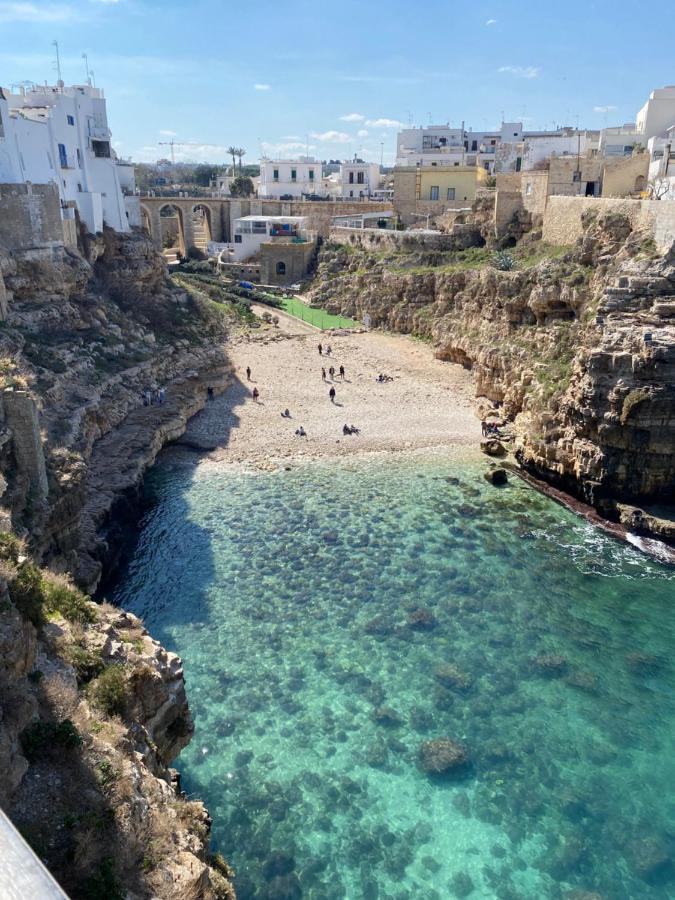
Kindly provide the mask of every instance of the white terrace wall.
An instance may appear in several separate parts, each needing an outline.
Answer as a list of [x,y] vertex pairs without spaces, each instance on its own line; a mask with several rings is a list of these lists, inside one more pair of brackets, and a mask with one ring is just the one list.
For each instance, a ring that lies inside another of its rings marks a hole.
[[543,240],[554,245],[566,245],[574,243],[583,233],[582,216],[585,211],[593,211],[600,215],[611,213],[618,213],[626,216],[634,228],[639,228],[652,233],[658,248],[668,249],[675,241],[675,202],[665,201],[607,198],[557,196],[549,196],[543,222]]

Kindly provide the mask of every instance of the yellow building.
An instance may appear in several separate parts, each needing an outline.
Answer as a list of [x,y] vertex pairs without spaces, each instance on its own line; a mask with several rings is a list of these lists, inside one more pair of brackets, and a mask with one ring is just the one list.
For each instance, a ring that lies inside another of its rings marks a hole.
[[484,186],[490,174],[483,167],[469,166],[418,166],[416,167],[395,167],[394,172],[394,207],[403,222],[408,225],[421,215],[428,214],[432,215],[441,214],[449,209],[457,209],[470,205],[475,198],[477,190]]
[[419,167],[416,171],[416,199],[423,201],[445,201],[473,202],[478,188],[486,182],[489,174],[484,168],[473,166],[456,166],[451,167]]

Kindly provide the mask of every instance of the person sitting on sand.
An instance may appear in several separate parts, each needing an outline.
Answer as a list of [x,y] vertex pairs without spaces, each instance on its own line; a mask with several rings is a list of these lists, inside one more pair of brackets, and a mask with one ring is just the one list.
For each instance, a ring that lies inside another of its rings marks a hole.
[[301,425],[297,430],[296,428],[295,434],[296,436],[305,437],[307,436],[304,427]]
[[352,431],[350,427],[345,423],[343,426],[343,435],[351,435]]
[[281,413],[281,415],[284,418],[291,418],[290,410],[287,408]]
[[360,429],[353,425],[351,425],[350,428],[350,433],[353,434],[358,434],[360,433]]

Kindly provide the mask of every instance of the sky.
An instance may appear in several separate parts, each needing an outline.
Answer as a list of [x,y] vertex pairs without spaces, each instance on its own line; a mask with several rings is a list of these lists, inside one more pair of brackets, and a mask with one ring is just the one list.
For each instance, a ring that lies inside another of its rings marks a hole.
[[232,144],[246,148],[245,163],[255,163],[261,155],[290,159],[307,152],[321,159],[347,159],[356,154],[370,161],[394,164],[397,131],[403,126],[451,123],[479,130],[497,128],[502,120],[523,122],[525,129],[553,128],[556,123],[596,128],[632,121],[652,89],[675,83],[671,29],[652,26],[644,33],[634,4],[624,0],[551,0],[537,3],[524,0],[387,0],[344,0],[334,3],[268,0],[235,3],[207,0],[0,0],[0,86],[56,80],[54,41],[58,41],[64,82],[85,82],[85,52],[97,86],[104,88],[115,148],[120,156],[147,163],[170,155],[170,148],[159,143],[173,140],[176,161],[228,162],[227,147]]

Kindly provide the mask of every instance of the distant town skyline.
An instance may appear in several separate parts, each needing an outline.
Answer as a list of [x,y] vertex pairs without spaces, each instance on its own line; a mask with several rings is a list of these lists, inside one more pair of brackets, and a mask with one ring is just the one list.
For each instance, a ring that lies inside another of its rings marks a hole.
[[160,143],[174,141],[175,161],[229,163],[227,149],[232,143],[246,148],[244,163],[255,163],[261,155],[291,157],[307,153],[321,159],[353,157],[394,164],[397,131],[402,127],[446,123],[482,129],[498,128],[501,120],[522,121],[526,130],[566,125],[596,129],[633,120],[652,89],[675,82],[667,29],[652,29],[648,41],[638,41],[631,9],[603,0],[589,4],[573,0],[563,6],[542,6],[528,13],[512,0],[494,0],[459,9],[434,0],[413,7],[395,0],[383,7],[347,1],[325,13],[303,0],[287,7],[264,0],[252,7],[227,8],[213,0],[196,0],[188,6],[167,0],[160,6],[149,0],[75,0],[32,2],[0,2],[0,84],[9,87],[25,80],[56,82],[54,39],[59,42],[61,73],[65,83],[84,83],[87,65],[106,94],[114,146],[120,156],[146,163],[170,156],[170,148]]

